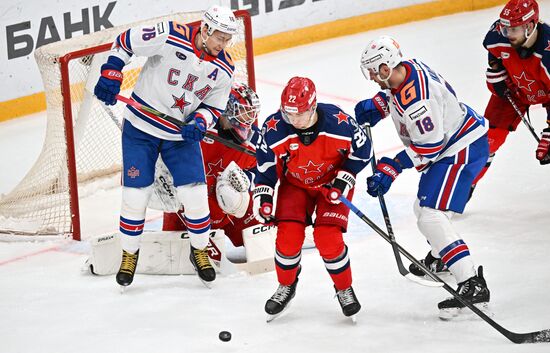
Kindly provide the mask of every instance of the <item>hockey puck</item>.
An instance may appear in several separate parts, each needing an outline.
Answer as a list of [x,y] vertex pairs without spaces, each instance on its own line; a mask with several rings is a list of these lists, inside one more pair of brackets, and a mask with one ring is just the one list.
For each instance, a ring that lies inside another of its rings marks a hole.
[[226,331],[221,331],[219,334],[219,339],[224,342],[227,342],[231,340],[232,336],[230,332]]

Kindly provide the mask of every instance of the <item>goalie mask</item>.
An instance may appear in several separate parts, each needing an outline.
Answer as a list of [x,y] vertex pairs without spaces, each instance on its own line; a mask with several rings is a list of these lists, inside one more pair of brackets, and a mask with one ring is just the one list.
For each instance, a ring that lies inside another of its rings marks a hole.
[[256,121],[260,108],[260,102],[257,94],[250,88],[244,84],[234,83],[232,87],[226,109],[223,115],[227,120],[230,126],[230,130],[237,142],[242,143],[249,141],[253,133],[252,126]]
[[201,27],[207,24],[208,28],[207,34],[210,36],[217,30],[234,36],[237,32],[237,22],[235,16],[231,10],[223,6],[213,5],[205,11],[202,17]]

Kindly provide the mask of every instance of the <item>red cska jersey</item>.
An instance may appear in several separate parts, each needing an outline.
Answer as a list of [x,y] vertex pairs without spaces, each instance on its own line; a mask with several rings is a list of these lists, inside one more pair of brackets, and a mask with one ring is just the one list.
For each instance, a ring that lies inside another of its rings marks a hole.
[[508,74],[512,90],[516,92],[517,97],[526,105],[542,104],[546,106],[550,105],[550,28],[547,24],[541,23],[538,24],[538,30],[537,39],[534,45],[534,52],[526,58],[521,58],[517,51],[511,45],[507,38],[500,33],[500,26],[499,21],[496,21],[487,34],[483,43],[484,47],[489,51],[489,62],[500,59]]

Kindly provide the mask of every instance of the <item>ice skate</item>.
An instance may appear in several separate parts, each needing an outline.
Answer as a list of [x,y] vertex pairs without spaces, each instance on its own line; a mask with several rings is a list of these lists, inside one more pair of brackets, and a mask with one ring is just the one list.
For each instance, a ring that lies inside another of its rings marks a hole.
[[279,285],[276,291],[270,299],[266,302],[265,307],[265,311],[268,315],[266,321],[269,322],[273,320],[282,314],[289,306],[292,299],[294,298],[298,281],[298,276],[302,268],[299,268],[295,281],[289,286]]
[[139,253],[139,250],[134,254],[127,252],[123,249],[121,265],[119,270],[116,276],[116,281],[121,287],[121,293],[124,292],[124,288],[130,285],[133,281],[134,275],[136,270]]
[[346,317],[350,317],[353,323],[356,323],[356,314],[360,311],[361,307],[360,303],[359,303],[357,298],[351,285],[349,288],[342,290],[337,290],[335,286],[336,293],[336,297],[337,297],[343,313]]
[[216,273],[210,262],[208,255],[208,252],[206,248],[202,250],[195,249],[192,245],[190,248],[190,260],[198,275],[200,279],[207,288],[211,288],[211,283],[216,279]]
[[[451,274],[447,267],[440,258],[435,258],[431,253],[431,251],[429,251],[425,258],[419,261],[426,266],[431,272],[439,276]],[[409,270],[413,275],[421,277],[425,276],[425,273],[417,266],[412,262],[409,267]]]
[[[490,299],[490,293],[483,275],[483,270],[482,266],[479,266],[477,275],[461,283],[459,282],[457,291],[461,298],[474,305],[479,309],[491,316],[488,306]],[[471,310],[464,305],[458,300],[453,297],[445,300],[439,303],[438,307],[440,311],[439,316],[441,320],[452,320],[460,317],[464,317],[472,312]]]

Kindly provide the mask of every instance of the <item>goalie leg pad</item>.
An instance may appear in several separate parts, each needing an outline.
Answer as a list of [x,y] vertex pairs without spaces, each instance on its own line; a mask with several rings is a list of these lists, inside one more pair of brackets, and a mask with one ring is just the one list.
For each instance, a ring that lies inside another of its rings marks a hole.
[[192,246],[197,249],[203,249],[207,246],[209,238],[208,237],[211,226],[210,221],[210,217],[208,204],[207,185],[202,183],[200,184],[190,184],[176,187],[177,195],[185,210],[185,220]]
[[[195,274],[195,270],[189,260],[190,243],[187,233],[177,232],[145,232],[142,236],[140,252],[140,258],[135,272],[143,274],[175,275],[186,274]],[[115,274],[120,266],[122,250],[118,233],[95,237],[90,240],[91,248],[90,256],[86,263],[95,275],[108,275]],[[223,232],[210,232],[210,240],[208,248],[208,253],[215,270],[220,271],[225,250]]]

